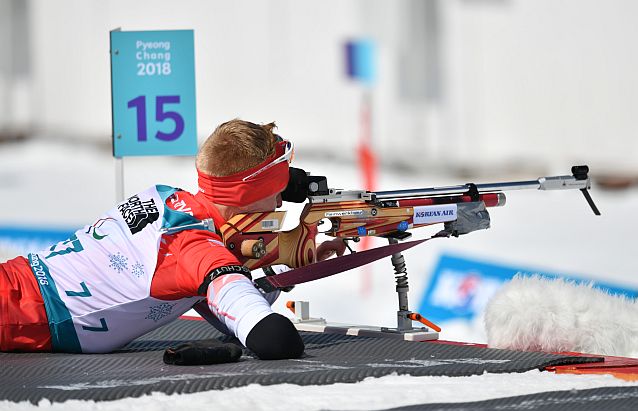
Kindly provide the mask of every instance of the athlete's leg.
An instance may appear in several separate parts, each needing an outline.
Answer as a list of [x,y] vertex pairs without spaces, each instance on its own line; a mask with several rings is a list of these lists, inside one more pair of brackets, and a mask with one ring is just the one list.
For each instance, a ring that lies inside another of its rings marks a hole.
[[247,277],[241,274],[227,274],[216,278],[210,285],[208,291],[208,304],[211,310],[238,339],[261,359],[271,359],[298,358],[303,352],[303,343],[298,333],[291,322],[286,317],[273,312],[268,302]]
[[23,257],[19,257],[0,264],[0,351],[51,351],[51,338],[44,304],[36,279],[31,270],[27,260]]
[[304,344],[298,332],[289,319],[278,313],[274,312],[265,317],[254,326],[249,333],[246,342],[246,346],[258,355],[259,359],[269,360],[293,358],[298,358],[304,353]]

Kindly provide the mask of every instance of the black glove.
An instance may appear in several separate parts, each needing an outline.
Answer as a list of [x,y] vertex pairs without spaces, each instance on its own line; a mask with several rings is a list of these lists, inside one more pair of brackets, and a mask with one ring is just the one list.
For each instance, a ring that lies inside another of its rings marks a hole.
[[174,365],[205,365],[226,363],[238,361],[242,354],[242,350],[238,345],[231,343],[224,343],[214,339],[208,339],[184,343],[174,347],[170,347],[165,350],[163,357],[164,363]]

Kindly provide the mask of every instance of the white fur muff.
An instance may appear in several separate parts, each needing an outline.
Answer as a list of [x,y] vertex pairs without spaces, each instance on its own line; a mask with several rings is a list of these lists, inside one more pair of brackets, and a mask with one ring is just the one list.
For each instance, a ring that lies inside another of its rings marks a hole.
[[638,303],[623,296],[613,295],[592,287],[592,284],[579,284],[561,279],[552,279],[535,275],[530,277],[517,275],[494,295],[486,306],[485,317],[486,332],[489,346],[495,348],[535,351],[560,352],[568,351],[607,355],[638,357]]

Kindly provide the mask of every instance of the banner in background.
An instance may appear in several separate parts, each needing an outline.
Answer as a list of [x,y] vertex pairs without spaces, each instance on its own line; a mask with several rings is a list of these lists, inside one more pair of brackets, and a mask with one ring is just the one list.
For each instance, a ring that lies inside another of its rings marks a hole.
[[58,242],[66,240],[72,235],[75,230],[71,229],[46,229],[23,227],[6,227],[0,227],[0,262],[21,255],[25,255],[31,252],[37,252],[50,247]]
[[176,30],[172,31],[111,31],[111,58],[113,134],[113,153],[114,157],[165,155],[196,155],[197,149],[194,48],[194,34],[192,30]]
[[595,288],[602,289],[614,294],[622,294],[632,298],[638,297],[638,291],[587,279],[580,276],[564,275],[526,268],[483,262],[464,257],[443,254],[433,272],[418,311],[420,313],[435,323],[456,319],[465,319],[470,320],[482,313],[487,303],[494,293],[507,281],[517,274],[531,275],[537,274],[551,278],[564,278],[572,280],[578,283],[588,283],[593,282]]

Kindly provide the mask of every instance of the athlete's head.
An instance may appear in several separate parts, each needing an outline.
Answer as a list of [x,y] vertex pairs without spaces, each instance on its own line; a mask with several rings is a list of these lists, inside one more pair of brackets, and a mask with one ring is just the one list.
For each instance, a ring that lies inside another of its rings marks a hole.
[[238,119],[234,119],[218,126],[199,149],[196,163],[198,170],[215,177],[222,177],[232,175],[251,168],[261,163],[274,154],[276,137],[272,130],[277,127],[274,122],[264,125],[260,125]]
[[197,159],[200,193],[209,201],[221,207],[226,217],[237,213],[273,210],[281,204],[280,192],[285,188],[288,181],[288,164],[292,157],[292,144],[278,137],[273,131],[275,123],[260,125],[238,119],[234,119],[219,126],[200,148]]

